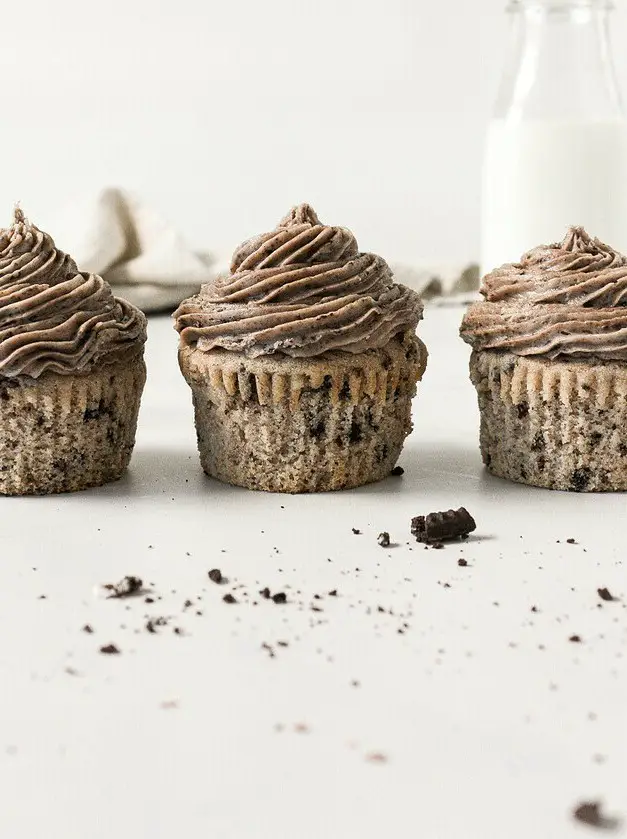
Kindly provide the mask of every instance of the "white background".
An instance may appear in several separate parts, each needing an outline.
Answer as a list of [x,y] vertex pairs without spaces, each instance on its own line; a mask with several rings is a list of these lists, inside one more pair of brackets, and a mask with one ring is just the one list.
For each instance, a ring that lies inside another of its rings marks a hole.
[[[483,136],[502,62],[507,30],[504,0],[315,0],[234,0],[225,3],[214,0],[114,0],[98,3],[75,0],[33,0],[26,6],[14,4],[3,14],[0,65],[3,75],[1,212],[8,223],[12,201],[20,199],[31,217],[54,232],[54,214],[75,196],[109,184],[136,189],[188,234],[197,247],[229,248],[246,236],[270,228],[291,204],[305,200],[315,204],[323,220],[353,227],[364,249],[382,252],[390,260],[428,259],[443,263],[478,257],[480,164]],[[621,59],[620,39],[627,33],[625,10],[615,12],[615,50],[621,77],[627,87],[627,63]]]

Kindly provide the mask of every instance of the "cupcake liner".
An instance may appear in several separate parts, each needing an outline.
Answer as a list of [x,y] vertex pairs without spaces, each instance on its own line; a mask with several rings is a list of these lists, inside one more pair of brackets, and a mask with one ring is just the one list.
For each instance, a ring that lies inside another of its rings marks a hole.
[[140,399],[146,376],[143,358],[137,357],[131,360],[103,365],[89,374],[73,376],[45,373],[37,379],[21,376],[14,378],[0,377],[0,494],[11,495],[45,494],[75,491],[117,480],[127,467],[133,450]]
[[471,378],[477,389],[481,419],[480,441],[484,463],[493,474],[513,481],[547,488],[574,491],[627,491],[627,367],[619,362],[600,362],[534,359],[490,351],[473,351],[470,362]]
[[183,344],[179,354],[181,369],[192,390],[201,463],[205,473],[222,481],[253,489],[281,492],[327,491],[358,486],[381,479],[389,473],[398,459],[405,437],[411,432],[411,401],[426,365],[426,348],[411,332],[379,349],[359,354],[329,353],[313,360],[266,356],[251,359],[239,353],[219,350],[204,352]]

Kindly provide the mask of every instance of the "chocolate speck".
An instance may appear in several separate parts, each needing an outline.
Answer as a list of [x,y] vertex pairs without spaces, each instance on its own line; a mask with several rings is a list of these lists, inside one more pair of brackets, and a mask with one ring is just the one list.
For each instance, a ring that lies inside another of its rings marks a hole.
[[402,466],[395,466],[392,470],[390,474],[395,477],[399,477],[403,475],[405,471]]
[[228,604],[236,604],[238,601],[232,594],[228,593],[223,597],[223,601]]
[[569,641],[575,643],[581,643],[582,641],[581,636],[575,634],[569,637]]
[[94,631],[93,627],[89,624],[85,624],[82,628],[82,631],[91,635]]
[[220,569],[215,568],[208,572],[208,576],[211,581],[217,584],[225,584],[229,582],[223,575]]
[[360,530],[356,528],[352,528],[352,533],[355,535],[361,535],[361,530]]
[[571,537],[566,540],[567,544],[573,545],[576,544],[576,540],[575,539]]
[[620,826],[620,822],[617,818],[609,817],[603,814],[601,802],[596,801],[590,802],[583,802],[576,806],[573,812],[574,819],[591,827],[608,830],[615,830]]
[[457,564],[461,567],[467,567],[468,565],[468,563],[466,559],[462,558],[459,558]]
[[120,652],[119,648],[115,644],[111,644],[105,645],[100,647],[100,651],[102,654],[111,655],[119,654]]
[[284,592],[280,592],[275,594],[271,598],[275,604],[283,604],[287,602],[287,596]]
[[613,596],[607,588],[603,587],[597,589],[598,596],[603,600],[609,602],[617,600],[617,598]]

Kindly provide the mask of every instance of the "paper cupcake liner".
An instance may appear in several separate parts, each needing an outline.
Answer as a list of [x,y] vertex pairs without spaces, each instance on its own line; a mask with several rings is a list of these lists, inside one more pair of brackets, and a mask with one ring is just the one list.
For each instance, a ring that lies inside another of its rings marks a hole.
[[145,379],[145,366],[141,356],[131,360],[103,366],[87,375],[70,376],[46,373],[37,379],[26,377],[0,378],[0,494],[13,495],[46,494],[74,491],[100,485],[118,479],[127,467],[133,450],[140,399]]
[[474,351],[471,358],[471,378],[477,389],[481,419],[480,441],[484,463],[493,474],[518,482],[553,489],[576,491],[621,491],[627,489],[627,366],[614,362],[598,362],[534,359],[489,351]]
[[407,434],[411,432],[411,401],[426,365],[427,352],[423,344],[410,332],[384,348],[352,356],[346,353],[329,353],[317,359],[297,359],[264,356],[253,360],[237,353],[222,351],[203,352],[183,345],[179,354],[181,369],[192,390],[201,463],[206,473],[220,480],[253,489],[282,492],[326,491],[358,486],[384,478],[395,465]]

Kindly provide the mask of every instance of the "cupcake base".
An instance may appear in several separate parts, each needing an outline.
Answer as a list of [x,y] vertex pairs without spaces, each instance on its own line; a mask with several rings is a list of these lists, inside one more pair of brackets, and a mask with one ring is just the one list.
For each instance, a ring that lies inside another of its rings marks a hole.
[[595,362],[533,359],[491,351],[473,351],[470,362],[471,378],[477,389],[481,419],[480,443],[484,463],[493,474],[517,482],[551,489],[594,492],[627,490],[627,366],[616,362]]
[[136,357],[100,367],[89,374],[73,376],[45,373],[37,379],[24,376],[13,378],[0,377],[0,495],[38,495],[76,491],[104,484],[119,479],[127,467],[133,450],[140,399],[146,376],[143,358]]
[[379,480],[390,473],[411,430],[411,401],[426,365],[426,348],[411,332],[393,339],[386,347],[355,355],[336,351],[314,359],[263,356],[253,360],[237,353],[219,350],[204,352],[184,344],[178,353],[181,369],[192,390],[201,465],[207,474],[222,481],[255,490],[295,493],[347,489]]

